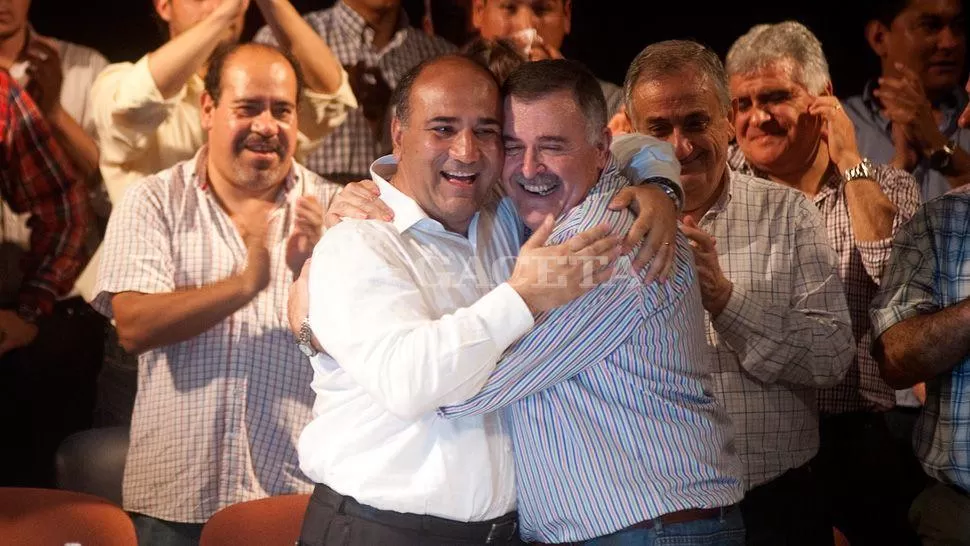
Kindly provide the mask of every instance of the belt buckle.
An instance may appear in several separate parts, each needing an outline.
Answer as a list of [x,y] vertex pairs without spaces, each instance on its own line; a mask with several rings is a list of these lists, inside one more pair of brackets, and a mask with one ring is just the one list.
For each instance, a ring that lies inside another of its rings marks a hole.
[[[496,543],[500,541],[507,541],[512,539],[517,531],[517,521],[510,522],[497,524],[492,524],[488,535],[486,539],[486,544]],[[506,528],[508,528],[508,532],[505,536],[501,536],[502,529]]]

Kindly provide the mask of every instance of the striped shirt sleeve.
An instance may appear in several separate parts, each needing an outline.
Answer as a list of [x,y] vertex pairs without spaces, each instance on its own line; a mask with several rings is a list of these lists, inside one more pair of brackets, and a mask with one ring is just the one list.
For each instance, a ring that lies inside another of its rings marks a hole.
[[639,276],[633,274],[630,258],[625,256],[618,268],[627,272],[600,286],[578,299],[541,316],[532,331],[509,348],[481,391],[477,395],[462,403],[441,408],[439,414],[450,419],[492,412],[569,379],[590,366],[600,364],[630,336],[641,321],[640,313],[642,308]]

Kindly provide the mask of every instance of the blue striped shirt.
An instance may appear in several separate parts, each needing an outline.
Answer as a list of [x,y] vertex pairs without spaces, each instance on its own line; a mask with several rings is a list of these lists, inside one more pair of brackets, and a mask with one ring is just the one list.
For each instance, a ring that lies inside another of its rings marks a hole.
[[[710,364],[705,351],[703,312],[690,249],[683,235],[678,235],[675,272],[666,283],[646,285],[631,268],[632,253],[622,258],[614,279],[571,303],[539,317],[533,331],[511,346],[481,392],[466,402],[439,410],[449,418],[484,413],[504,408],[513,442],[522,539],[529,541],[554,542],[580,541],[609,534],[636,523],[678,510],[732,505],[743,497],[741,464],[733,448],[731,426],[725,410],[714,400]],[[549,242],[554,245],[605,220],[624,233],[634,223],[631,213],[609,211],[607,206],[614,193],[628,183],[611,164],[582,203],[561,217]],[[518,230],[521,238],[521,226],[505,226],[501,229]],[[514,214],[498,214],[500,220],[512,219]]]

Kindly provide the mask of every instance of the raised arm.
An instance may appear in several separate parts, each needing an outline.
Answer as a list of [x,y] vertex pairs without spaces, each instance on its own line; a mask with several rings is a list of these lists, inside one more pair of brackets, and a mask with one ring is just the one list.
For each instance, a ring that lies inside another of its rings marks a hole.
[[301,16],[288,0],[255,0],[280,48],[291,52],[300,64],[308,87],[317,92],[333,94],[337,92],[344,82],[343,68],[333,52],[323,39]]
[[[164,99],[172,98],[182,90],[193,75],[199,73],[215,50],[232,30],[248,7],[249,0],[222,0],[210,14],[197,24],[174,37],[148,56],[148,67],[155,85]],[[164,0],[160,3],[169,10],[173,9],[171,0]]]
[[28,73],[30,77],[26,90],[32,96],[48,122],[55,137],[83,180],[93,183],[97,183],[99,153],[95,139],[81,127],[80,120],[76,120],[62,108],[60,100],[63,78],[60,49],[55,41],[31,32],[24,55],[29,62]]

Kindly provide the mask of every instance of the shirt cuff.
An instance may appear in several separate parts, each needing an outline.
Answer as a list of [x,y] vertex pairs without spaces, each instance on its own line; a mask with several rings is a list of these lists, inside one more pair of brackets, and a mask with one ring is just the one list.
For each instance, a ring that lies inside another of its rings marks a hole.
[[484,321],[494,343],[503,350],[508,347],[533,327],[534,319],[525,302],[513,288],[507,283],[502,283],[476,302],[472,307],[476,313]]
[[737,284],[734,284],[729,300],[720,314],[711,321],[713,326],[718,333],[734,351],[740,353],[750,336],[751,328],[748,317],[754,317],[763,316],[767,310],[751,298],[747,297],[745,289]]
[[670,144],[650,136],[638,134],[626,134],[616,138],[611,146],[611,150],[624,176],[634,183],[638,183],[651,178],[666,178],[680,189],[680,165],[676,158],[673,148]]

